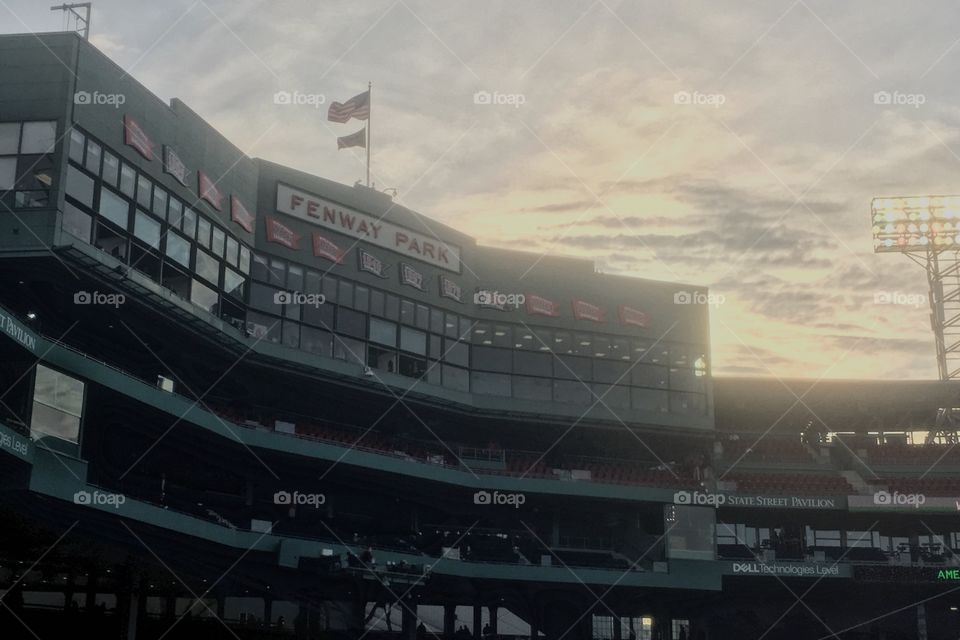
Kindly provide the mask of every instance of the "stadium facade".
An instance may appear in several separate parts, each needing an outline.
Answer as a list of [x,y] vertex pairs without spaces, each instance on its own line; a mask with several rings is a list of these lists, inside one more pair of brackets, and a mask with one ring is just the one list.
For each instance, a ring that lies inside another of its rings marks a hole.
[[709,352],[707,291],[702,287],[601,274],[587,261],[492,249],[365,186],[348,186],[246,155],[178,99],[165,104],[81,37],[59,33],[0,36],[0,448],[5,551],[0,559],[1,617],[14,638],[83,627],[107,637],[148,638],[223,634],[227,637],[504,636],[559,638],[683,638],[956,637],[960,538],[957,458],[951,448],[901,448],[859,436],[825,442],[821,431],[869,431],[883,414],[887,429],[923,423],[931,400],[957,399],[952,386],[928,385],[898,405],[882,387],[853,388],[818,407],[817,415],[844,416],[843,428],[820,429],[795,403],[751,382],[715,402]]

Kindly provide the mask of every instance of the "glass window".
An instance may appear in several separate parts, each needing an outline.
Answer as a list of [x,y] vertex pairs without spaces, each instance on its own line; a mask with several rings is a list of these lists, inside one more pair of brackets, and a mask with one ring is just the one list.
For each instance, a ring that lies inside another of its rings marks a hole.
[[626,362],[611,360],[602,360],[596,359],[593,364],[593,380],[601,382],[608,382],[613,383],[620,382],[625,384],[629,382],[630,377],[628,374],[629,366]]
[[250,292],[249,305],[253,308],[275,314],[280,313],[276,296],[280,292],[276,288],[267,286],[256,282],[251,283]]
[[242,300],[244,293],[244,286],[246,281],[246,277],[229,268],[224,268],[224,280],[223,289],[227,294]]
[[668,405],[667,392],[663,390],[633,388],[631,392],[632,400],[632,404],[635,409],[658,412],[668,412]]
[[198,249],[196,253],[196,266],[195,270],[197,274],[211,283],[215,284],[219,284],[219,262],[212,256],[203,251]]
[[593,391],[597,399],[601,399],[601,406],[606,405],[606,407],[613,409],[630,407],[630,391],[629,387],[618,385],[593,384]]
[[[18,153],[20,133],[20,123],[15,122],[13,123],[0,123],[0,155],[13,155]],[[83,135],[75,130],[71,130],[71,136],[70,157],[76,161],[81,163],[83,156],[83,143],[84,139]]]
[[421,355],[426,355],[426,333],[406,327],[401,327],[400,334],[400,346],[401,350]]
[[332,329],[334,324],[334,313],[335,305],[323,304],[303,306],[303,322],[330,329]]
[[396,296],[391,294],[387,294],[385,304],[385,317],[394,321],[399,321],[399,298]]
[[0,158],[0,191],[11,190],[14,188],[16,181],[16,169],[17,163],[16,158]]
[[54,148],[56,140],[56,122],[48,121],[43,122],[27,122],[23,123],[20,154],[42,154],[52,152]]
[[369,312],[375,315],[383,316],[385,312],[385,296],[383,292],[375,289],[370,291],[370,299]]
[[594,337],[586,334],[577,334],[574,338],[574,350],[577,355],[592,356],[594,355],[593,343]]
[[124,230],[128,228],[129,212],[130,205],[127,200],[107,189],[103,187],[100,194],[99,212],[101,216],[119,226]]
[[445,335],[450,338],[456,338],[458,335],[458,315],[448,313],[446,316],[445,327]]
[[552,356],[546,353],[542,353],[521,351],[513,351],[513,371],[518,374],[540,376],[544,376],[548,377],[552,375]]
[[287,347],[292,348],[299,348],[300,342],[300,327],[299,323],[285,320],[282,327],[282,344]]
[[369,309],[369,289],[360,285],[356,285],[354,294],[354,308],[359,311],[367,312]]
[[285,286],[286,280],[286,271],[287,265],[285,261],[278,259],[270,258],[270,268],[268,274],[268,281],[272,284],[280,286]]
[[193,239],[196,237],[196,228],[197,216],[195,212],[191,209],[184,206],[182,220],[182,229],[184,233],[188,238]]
[[514,342],[513,346],[517,349],[528,349],[533,350],[538,348],[539,344],[530,327],[524,326],[517,326],[514,332]]
[[139,174],[138,178],[137,197],[138,204],[146,209],[150,209],[152,205],[152,182],[143,174]]
[[363,342],[339,336],[335,336],[334,343],[334,357],[349,362],[357,364],[366,364],[366,344]]
[[226,236],[224,231],[215,225],[213,228],[211,246],[213,253],[223,259],[225,251],[225,244]]
[[552,395],[553,381],[546,378],[539,378],[519,376],[513,376],[513,395],[519,399],[546,401],[551,401]]
[[281,338],[281,319],[250,311],[247,314],[247,330],[250,336],[256,339],[275,343],[279,343]]
[[479,322],[473,327],[471,339],[471,342],[476,345],[484,345],[493,346],[493,326],[489,323]]
[[444,315],[442,310],[434,308],[431,308],[430,313],[430,329],[432,332],[442,334],[444,330]]
[[92,224],[92,217],[71,204],[68,201],[64,206],[62,221],[62,230],[83,241],[89,243],[91,238]]
[[341,306],[354,308],[354,287],[353,283],[343,280],[339,280],[338,292],[336,296],[336,299]]
[[101,163],[102,149],[100,145],[91,140],[89,140],[87,144],[85,164],[86,169],[92,173],[98,176],[100,175],[100,167]]
[[630,360],[631,356],[630,351],[630,344],[628,339],[624,338],[613,338],[611,341],[611,346],[610,357],[622,360]]
[[347,335],[358,338],[365,338],[367,334],[366,327],[366,315],[340,306],[338,308],[336,330],[337,333]]
[[152,212],[162,219],[167,220],[167,192],[159,186],[155,186],[154,191]]
[[493,373],[477,372],[472,372],[470,377],[471,379],[471,389],[474,393],[487,395],[510,397],[511,393],[511,381],[509,375]]
[[459,320],[459,330],[458,339],[463,340],[468,340],[472,329],[475,322],[469,318],[463,317],[461,316]]
[[395,348],[397,345],[397,324],[377,318],[371,316],[370,321],[370,340],[373,342]]
[[512,371],[512,352],[507,349],[503,349],[481,346],[474,346],[472,353],[472,368],[475,369],[508,373]]
[[103,170],[102,177],[105,182],[111,186],[116,187],[118,186],[118,174],[120,163],[117,157],[108,151],[103,151]]
[[80,424],[83,411],[84,391],[84,382],[49,368],[41,364],[37,364],[33,400],[33,409],[31,419],[31,437],[52,436],[75,443],[79,441]]
[[413,301],[403,299],[400,303],[400,320],[402,324],[414,325],[415,321],[415,305]]
[[585,405],[590,404],[593,399],[590,388],[578,381],[557,380],[553,381],[554,391],[554,401],[560,403]]
[[228,236],[226,240],[226,261],[236,268],[239,263],[239,242],[231,236]]
[[428,329],[429,323],[429,309],[426,305],[417,304],[415,326],[424,330]]
[[304,286],[303,273],[303,268],[296,265],[290,264],[288,269],[287,280],[287,288],[292,291],[303,291]]
[[495,325],[493,328],[492,344],[499,347],[512,348],[512,328],[508,325]]
[[639,363],[633,366],[631,375],[632,379],[632,384],[638,386],[663,388],[668,386],[668,368],[650,364]]
[[574,354],[573,343],[573,339],[571,334],[563,332],[555,332],[552,351],[557,354]]
[[324,276],[322,282],[322,288],[326,301],[335,303],[338,301],[337,294],[337,279],[329,276]]
[[89,208],[93,208],[94,186],[94,180],[73,166],[68,164],[66,176],[66,193]]
[[197,230],[196,241],[202,246],[206,248],[210,248],[210,242],[211,224],[204,216],[198,216],[197,223]]
[[135,216],[134,235],[151,247],[159,250],[161,227],[160,223],[147,214],[137,209]]
[[599,336],[595,336],[593,342],[593,355],[598,358],[604,358],[609,356],[611,347],[609,338]]
[[127,163],[123,163],[120,172],[120,189],[123,194],[131,198],[134,197],[136,185],[136,173],[133,167]]
[[590,380],[592,373],[592,362],[590,358],[564,355],[556,355],[553,360],[554,376],[558,378],[569,379]]
[[327,357],[332,357],[332,334],[326,331],[307,326],[301,326],[301,349],[310,353]]
[[241,245],[240,250],[240,262],[239,264],[241,272],[248,274],[250,270],[250,251],[248,247]]
[[448,339],[444,343],[445,354],[443,359],[448,362],[462,366],[468,366],[469,356],[468,344]]
[[191,288],[190,301],[199,306],[208,312],[215,313],[218,301],[218,297],[217,292],[194,278],[191,283]]
[[191,247],[189,241],[178,234],[168,230],[166,237],[166,255],[188,269],[190,266],[190,253]]
[[450,388],[459,391],[467,392],[469,389],[469,374],[467,370],[444,364],[442,370],[442,383],[444,387]]
[[180,229],[183,225],[183,203],[178,199],[172,196],[169,199],[169,206],[167,219],[169,224],[175,228]]

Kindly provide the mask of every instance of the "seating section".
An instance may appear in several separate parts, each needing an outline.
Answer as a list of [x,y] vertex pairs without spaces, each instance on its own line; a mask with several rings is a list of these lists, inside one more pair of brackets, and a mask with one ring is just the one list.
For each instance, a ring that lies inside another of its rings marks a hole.
[[887,486],[892,491],[903,493],[920,493],[933,496],[947,496],[960,497],[960,477],[954,476],[927,476],[923,478],[916,477],[889,477],[870,480],[870,484],[877,486]]
[[813,459],[810,453],[803,443],[798,438],[785,438],[781,436],[764,436],[744,435],[734,439],[726,439],[722,441],[724,460],[730,464],[740,460],[747,462],[813,463]]
[[868,454],[868,459],[871,464],[886,465],[931,465],[935,463],[956,465],[960,463],[960,445],[934,444],[912,445],[896,443],[896,444],[873,445],[867,448]]
[[838,475],[833,475],[798,473],[756,473],[739,472],[730,474],[727,478],[736,482],[738,491],[772,494],[833,495],[850,495],[856,493],[852,486],[842,477]]

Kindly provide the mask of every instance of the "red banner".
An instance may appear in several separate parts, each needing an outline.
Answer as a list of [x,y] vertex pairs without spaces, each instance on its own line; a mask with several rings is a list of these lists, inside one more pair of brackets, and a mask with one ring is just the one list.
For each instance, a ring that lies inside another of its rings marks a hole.
[[633,325],[643,327],[645,328],[649,326],[650,318],[648,314],[624,305],[619,305],[619,315],[620,323],[626,325]]
[[574,317],[579,320],[589,320],[595,322],[602,323],[606,321],[606,311],[600,307],[591,303],[577,299],[572,299],[572,306]]
[[265,217],[267,240],[269,242],[280,244],[294,250],[299,250],[299,243],[302,236],[273,218]]
[[135,120],[128,115],[124,115],[123,123],[124,131],[124,143],[132,147],[141,155],[146,159],[152,161],[154,154],[153,150],[154,144]]
[[313,252],[314,256],[325,258],[339,264],[343,262],[345,252],[340,247],[330,240],[314,231],[312,236]]
[[209,177],[201,171],[198,171],[198,192],[201,198],[206,201],[217,210],[222,210],[222,203],[223,195]]
[[532,294],[526,294],[526,310],[529,315],[541,315],[553,317],[560,316],[559,304],[542,297]]
[[231,219],[242,227],[248,232],[252,233],[255,220],[255,216],[248,211],[236,196],[231,195]]

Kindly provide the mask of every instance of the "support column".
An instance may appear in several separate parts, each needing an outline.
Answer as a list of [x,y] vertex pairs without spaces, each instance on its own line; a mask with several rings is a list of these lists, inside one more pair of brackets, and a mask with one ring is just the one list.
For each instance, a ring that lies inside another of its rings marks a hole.
[[273,599],[269,597],[264,597],[264,622],[267,627],[272,626],[272,609]]
[[497,636],[499,634],[498,625],[498,606],[489,606],[488,609],[490,621],[491,633],[493,636]]
[[474,604],[473,609],[473,639],[478,640],[482,637],[482,606],[478,604]]
[[118,594],[123,599],[120,603],[123,616],[122,621],[122,632],[124,640],[136,640],[140,606],[140,597],[139,590],[135,588],[126,594]]
[[456,630],[455,625],[456,621],[455,617],[455,606],[449,605],[444,605],[443,636],[448,639],[453,639]]
[[402,637],[406,640],[415,640],[417,636],[417,617],[414,612],[417,605],[415,601],[401,602],[397,604],[401,605],[402,619],[401,617]]
[[622,640],[621,619],[616,614],[613,618],[613,640]]

